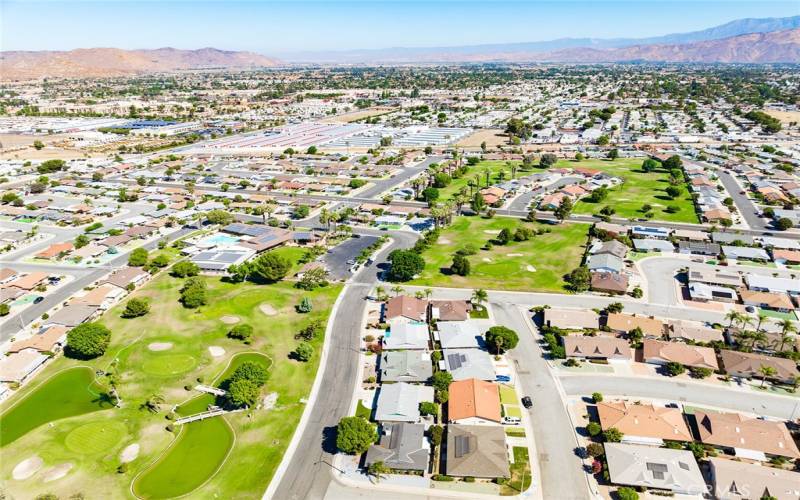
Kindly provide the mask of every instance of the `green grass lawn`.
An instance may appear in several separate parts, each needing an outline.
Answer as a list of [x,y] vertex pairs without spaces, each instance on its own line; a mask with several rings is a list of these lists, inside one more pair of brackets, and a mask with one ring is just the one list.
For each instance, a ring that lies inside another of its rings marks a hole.
[[513,427],[505,426],[504,428],[507,436],[514,437],[525,437],[526,435],[525,429],[522,427]]
[[[489,185],[500,182],[500,171],[505,172],[504,180],[510,180],[512,172],[509,163],[515,164],[519,166],[520,162],[509,162],[497,160],[485,160],[474,166],[470,167],[466,175],[453,180],[447,187],[440,189],[440,199],[445,200],[457,194],[462,188],[466,188],[469,193],[468,183],[471,181],[480,186],[480,189],[487,187],[486,182],[486,173],[489,172]],[[521,171],[517,170],[517,176],[521,176]]]
[[[563,276],[580,264],[587,238],[588,225],[567,223],[559,225],[546,225],[507,218],[464,217],[455,218],[451,225],[442,230],[439,241],[422,254],[427,264],[422,274],[410,283],[414,285],[556,292],[564,292]],[[454,252],[470,243],[480,249],[488,240],[493,240],[504,227],[514,230],[519,226],[551,231],[522,242],[512,242],[507,245],[494,245],[491,250],[478,250],[477,254],[468,257],[471,264],[471,274],[465,277],[450,274],[449,270]]]
[[[35,498],[38,494],[56,491],[63,498],[78,493],[97,498],[129,498],[132,481],[159,460],[168,465],[152,470],[168,472],[152,480],[158,493],[137,483],[137,489],[150,499],[191,491],[192,498],[250,498],[261,495],[274,474],[305,407],[302,400],[308,396],[318,367],[323,338],[312,341],[316,353],[307,364],[292,360],[288,356],[297,344],[294,334],[314,319],[325,322],[341,287],[337,285],[309,292],[295,289],[290,281],[268,285],[226,283],[215,277],[208,277],[209,304],[196,310],[184,309],[177,300],[182,281],[163,273],[132,295],[151,299],[151,313],[131,320],[119,317],[126,300],[99,319],[113,331],[111,344],[104,357],[80,362],[61,357],[53,361],[38,378],[42,381],[66,368],[90,367],[65,371],[43,383],[27,385],[0,407],[4,457],[14,457],[0,462],[0,475],[7,479],[18,462],[36,452],[46,463],[43,469],[67,462],[74,464],[71,471],[56,483],[41,483],[41,472],[28,480],[5,483],[6,493],[16,498]],[[270,364],[269,377],[261,395],[276,394],[277,402],[273,409],[235,413],[187,425],[177,437],[166,430],[168,410],[177,404],[181,413],[205,408],[209,401],[183,386],[193,387],[200,378],[207,385],[223,379],[238,363],[252,356]],[[92,382],[94,370],[114,372],[123,407],[101,411],[99,394],[108,390]],[[223,316],[235,316],[255,329],[251,346],[225,336],[232,326],[219,320]],[[140,453],[124,473],[118,473],[120,451],[134,442],[141,446]],[[165,400],[158,415],[139,408],[153,394],[161,394]],[[305,296],[314,304],[311,314],[298,314],[293,307]],[[169,351],[151,351],[147,345],[156,342],[172,342]],[[207,347],[216,345],[225,349],[224,356],[212,357]],[[284,252],[299,256],[301,252],[293,249]],[[164,478],[171,477],[167,488]],[[175,474],[190,470],[191,474]]]
[[39,426],[57,420],[107,409],[112,406],[105,398],[100,397],[104,389],[94,383],[94,374],[89,367],[75,367],[56,373],[51,370],[49,379],[46,375],[39,375],[41,382],[35,385],[37,390],[28,393],[25,397],[13,399],[0,416],[0,446],[6,446]]
[[[608,197],[600,203],[594,203],[587,201],[580,201],[575,205],[574,214],[596,214],[606,205],[613,207],[616,211],[615,216],[626,218],[641,218],[646,217],[641,210],[644,204],[650,204],[653,208],[654,216],[652,220],[697,223],[698,219],[695,213],[692,199],[686,185],[681,185],[682,194],[674,200],[669,198],[664,191],[669,185],[667,172],[660,170],[648,173],[641,170],[642,159],[626,159],[610,160],[595,159],[585,160],[579,162],[564,160],[557,162],[556,167],[572,168],[581,167],[599,169],[611,175],[624,179],[624,183],[610,190]],[[675,213],[666,213],[666,208],[671,205],[677,206],[680,210]]]
[[500,387],[500,399],[502,404],[508,404],[513,405],[518,403],[516,392],[514,388],[508,385],[502,384]]
[[501,495],[509,496],[516,495],[526,490],[530,485],[532,481],[531,472],[531,468],[527,448],[521,447],[513,447],[514,463],[510,465],[511,478],[501,489]]

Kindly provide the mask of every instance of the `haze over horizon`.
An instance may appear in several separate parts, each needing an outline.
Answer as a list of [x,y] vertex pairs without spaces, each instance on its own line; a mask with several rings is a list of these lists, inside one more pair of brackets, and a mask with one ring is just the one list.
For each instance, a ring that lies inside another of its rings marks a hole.
[[0,4],[0,47],[3,51],[22,50],[69,50],[77,48],[110,47],[129,49],[148,49],[164,47],[187,49],[210,47],[228,50],[245,50],[278,57],[309,51],[356,50],[401,47],[450,47],[468,45],[521,43],[567,38],[639,38],[700,30],[744,18],[788,17],[800,14],[798,2],[712,1],[562,1],[515,1],[477,2],[470,0],[440,0],[435,2],[397,1],[353,1],[349,2],[311,1],[280,2],[260,1],[229,2],[188,0],[167,2],[127,2],[8,1]]

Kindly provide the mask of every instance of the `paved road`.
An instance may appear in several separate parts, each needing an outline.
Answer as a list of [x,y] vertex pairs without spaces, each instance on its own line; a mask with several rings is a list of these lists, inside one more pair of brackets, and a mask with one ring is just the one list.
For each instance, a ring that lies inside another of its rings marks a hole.
[[542,352],[529,328],[533,328],[533,323],[524,316],[521,309],[511,303],[490,303],[497,324],[506,326],[520,333],[520,340],[516,348],[508,353],[516,366],[518,381],[518,389],[522,394],[530,396],[534,402],[534,406],[530,413],[534,430],[535,445],[538,451],[536,458],[541,476],[539,483],[545,498],[554,498],[567,500],[591,498],[582,462],[574,452],[579,444],[556,381],[543,357]]
[[729,172],[722,170],[717,170],[718,177],[729,194],[734,201],[739,213],[744,219],[750,228],[754,230],[769,231],[774,230],[766,221],[758,215],[758,211],[755,205],[746,195],[740,194],[743,189]]
[[791,420],[800,417],[800,400],[791,397],[771,395],[754,391],[745,391],[692,382],[681,382],[666,378],[662,379],[654,378],[631,377],[616,375],[563,375],[559,377],[567,395],[589,395],[593,392],[600,392],[606,395],[650,398],[668,401],[710,406]]
[[[38,304],[32,305],[19,313],[7,318],[0,329],[0,343],[7,341],[29,324],[37,320],[46,312],[70,298],[71,296],[115,269],[125,266],[128,258],[128,254],[121,254],[120,256],[110,261],[100,268],[71,268],[66,266],[61,268],[56,267],[52,271],[64,274],[71,274],[80,273],[77,278],[63,285],[52,293],[45,296],[44,300]],[[165,237],[169,242],[193,232],[189,229],[180,229]],[[3,263],[4,267],[9,267],[16,270],[27,271],[31,266],[26,264],[8,263]],[[155,249],[160,238],[142,246],[149,250]],[[39,265],[35,269],[42,269]]]
[[331,468],[335,451],[335,428],[341,418],[348,415],[358,372],[361,327],[366,305],[365,298],[378,280],[378,276],[385,264],[386,257],[394,248],[409,248],[416,240],[417,236],[410,233],[396,232],[392,234],[394,243],[381,253],[375,264],[365,268],[353,278],[358,281],[346,286],[331,330],[330,347],[318,395],[312,407],[306,409],[311,415],[305,428],[295,431],[302,433],[300,441],[288,464],[286,471],[275,480],[280,481],[272,497],[277,500],[323,499],[332,479]]
[[528,211],[528,204],[536,197],[548,191],[554,191],[564,186],[584,180],[582,177],[564,177],[546,186],[535,189],[522,194],[515,198],[509,206],[508,209],[512,211]]
[[349,278],[351,274],[350,270],[351,266],[347,262],[350,260],[355,260],[361,252],[379,239],[374,236],[362,236],[358,238],[351,238],[344,241],[328,251],[323,258],[323,260],[330,273],[332,278],[338,280],[345,280]]
[[384,193],[400,185],[428,168],[433,163],[440,163],[448,157],[442,156],[432,156],[427,158],[423,161],[416,165],[404,168],[400,172],[391,178],[371,181],[373,185],[367,188],[358,195],[362,198],[377,198]]

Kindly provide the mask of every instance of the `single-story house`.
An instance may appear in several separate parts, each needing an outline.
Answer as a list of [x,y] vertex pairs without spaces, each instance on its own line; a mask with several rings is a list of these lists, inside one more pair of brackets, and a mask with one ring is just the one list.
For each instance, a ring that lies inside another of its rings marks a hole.
[[592,246],[589,252],[594,255],[606,254],[610,254],[622,259],[626,257],[628,250],[628,246],[616,240],[611,240],[599,243]]
[[81,305],[67,305],[54,313],[45,321],[45,325],[61,325],[67,327],[73,327],[91,319],[96,314],[99,309],[97,306]]
[[125,291],[119,288],[109,284],[104,284],[92,289],[80,296],[73,296],[68,303],[70,305],[78,305],[93,306],[103,310],[107,310],[122,297]]
[[629,284],[629,279],[626,274],[605,272],[593,272],[591,275],[591,289],[595,291],[614,294],[626,294]]
[[434,391],[433,387],[400,382],[389,384],[382,384],[378,396],[377,406],[374,419],[380,422],[404,422],[415,423],[420,420],[419,404],[423,402],[434,402]]
[[58,352],[65,343],[68,328],[60,325],[55,325],[47,328],[43,331],[33,335],[26,339],[15,342],[9,346],[7,353],[13,353],[20,352],[26,349],[31,349],[40,352]]
[[665,330],[663,322],[652,317],[632,315],[621,313],[609,313],[606,318],[606,326],[612,331],[619,333],[627,333],[636,328],[640,328],[642,332],[645,336],[660,338],[664,333]]
[[491,357],[486,351],[478,349],[443,349],[443,359],[446,370],[452,374],[454,380],[461,380],[475,378],[482,380],[495,380],[496,376]]
[[704,255],[709,256],[715,256],[719,255],[721,248],[719,244],[705,241],[688,241],[682,240],[678,242],[678,249],[679,253],[684,254]]
[[136,287],[138,287],[149,279],[150,274],[141,267],[123,267],[99,282],[100,285],[109,284],[116,286],[122,289],[127,289],[130,284]]
[[610,235],[615,237],[628,234],[628,230],[627,226],[611,223],[601,222],[597,222],[594,227],[598,230],[604,231]]
[[190,258],[190,261],[195,264],[203,271],[217,273],[225,273],[233,265],[240,265],[255,255],[255,251],[251,249],[239,248],[226,248],[224,249],[214,249],[201,251]]
[[431,356],[429,352],[424,350],[400,350],[398,351],[388,350],[382,352],[380,356],[379,371],[381,382],[425,382],[429,380],[433,373]]
[[762,378],[760,370],[762,366],[769,366],[775,370],[775,375],[767,378],[786,383],[792,383],[795,377],[799,375],[795,362],[789,359],[763,355],[754,353],[749,353],[724,349],[720,354],[724,370],[728,375],[746,378]]
[[20,383],[25,380],[50,357],[34,349],[25,349],[18,352],[5,356],[0,356],[0,382],[15,383]]
[[748,500],[754,498],[775,498],[779,500],[797,500],[800,496],[800,473],[774,467],[767,467],[756,464],[716,457],[711,457],[709,461],[709,469],[714,491],[714,497],[720,500]]
[[462,300],[433,300],[431,303],[431,319],[441,321],[467,321],[470,317],[471,304],[468,301]]
[[688,274],[689,283],[700,283],[737,288],[741,286],[742,282],[742,278],[738,274],[734,272],[716,271],[712,269],[691,269]]
[[485,425],[468,425],[452,424],[447,426],[446,454],[444,458],[444,473],[450,476],[487,478],[510,477],[505,429],[501,426]]
[[753,290],[777,293],[788,293],[789,295],[796,296],[800,295],[800,280],[796,279],[775,277],[758,274],[746,274],[745,280],[749,289]]
[[703,443],[734,450],[737,456],[755,459],[759,455],[782,456],[792,459],[800,458],[800,451],[794,441],[785,423],[746,417],[737,413],[707,413],[698,410],[694,415],[700,440]]
[[711,234],[712,239],[715,243],[724,244],[730,244],[738,241],[745,245],[754,245],[755,241],[753,237],[749,235],[726,232],[715,232]]
[[631,348],[626,340],[620,338],[600,335],[596,336],[572,335],[567,335],[561,337],[565,350],[566,356],[578,358],[618,360],[630,361],[632,358]]
[[791,265],[800,263],[800,251],[796,250],[774,249],[772,251],[773,260],[777,263],[782,264],[786,264]]
[[496,383],[472,378],[452,382],[449,387],[448,414],[449,422],[453,423],[474,425],[479,424],[499,424],[501,420],[501,413],[499,387]]
[[661,239],[665,240],[669,238],[671,231],[669,228],[642,226],[636,225],[631,227],[631,235],[635,238],[648,238]]
[[18,277],[18,273],[10,268],[0,268],[0,285],[5,284],[12,281]]
[[742,301],[746,305],[775,310],[783,312],[788,312],[794,309],[794,304],[787,294],[779,293],[774,293],[751,290],[749,290],[743,288],[738,291]]
[[611,254],[598,254],[594,255],[590,255],[587,261],[587,266],[590,271],[597,272],[601,272],[620,273],[624,267],[624,263],[622,259]]
[[8,287],[14,287],[25,291],[29,291],[34,289],[45,282],[48,278],[49,274],[45,272],[31,272],[8,283]]
[[712,328],[706,327],[700,323],[682,320],[670,320],[669,323],[668,335],[671,340],[679,340],[708,343],[715,341],[723,341],[723,331]]
[[737,299],[737,294],[735,290],[726,287],[697,282],[690,282],[688,289],[691,300],[702,302],[714,301],[727,302],[735,302]]
[[568,330],[597,329],[599,326],[599,316],[595,311],[588,309],[574,309],[552,308],[548,308],[543,310],[543,323],[547,326]]
[[623,442],[637,444],[661,445],[664,440],[669,440],[689,442],[693,441],[692,436],[680,410],[651,404],[632,404],[624,401],[612,402],[604,402],[597,403],[597,411],[602,429],[616,428],[624,435]]
[[399,295],[388,300],[384,307],[384,320],[389,321],[398,318],[409,321],[427,322],[428,302],[411,296],[403,295]]
[[51,245],[47,248],[35,254],[35,258],[46,259],[52,259],[68,253],[74,249],[73,243],[69,242],[65,242],[61,243],[56,243]]
[[413,323],[405,321],[401,318],[395,318],[389,322],[389,327],[383,337],[383,345],[385,349],[429,349],[430,337],[428,330],[428,325],[424,323]]
[[696,241],[700,242],[709,240],[709,234],[703,231],[683,229],[675,229],[672,234],[673,237],[679,240]]
[[693,454],[689,451],[619,443],[605,443],[605,454],[608,465],[610,481],[615,484],[667,490],[680,494],[701,495],[706,491],[706,485]]
[[430,452],[430,447],[424,435],[425,429],[423,424],[415,424],[403,422],[384,424],[379,443],[371,445],[367,452],[365,464],[370,465],[376,462],[381,462],[390,469],[397,470],[406,470],[426,472],[428,468],[428,463]]
[[648,239],[633,239],[632,241],[635,249],[640,252],[649,252],[672,253],[675,251],[674,246],[671,241],[666,240]]
[[770,258],[766,251],[760,248],[746,247],[732,246],[722,245],[722,252],[728,259],[745,260],[766,261],[770,261]]
[[710,348],[675,342],[668,342],[652,339],[645,339],[643,342],[643,358],[645,362],[653,364],[662,365],[672,362],[676,362],[689,367],[707,368],[713,370],[719,369],[714,349]]
[[436,323],[437,330],[434,334],[439,340],[443,349],[462,348],[480,348],[484,346],[484,342],[481,330],[474,321],[445,321]]

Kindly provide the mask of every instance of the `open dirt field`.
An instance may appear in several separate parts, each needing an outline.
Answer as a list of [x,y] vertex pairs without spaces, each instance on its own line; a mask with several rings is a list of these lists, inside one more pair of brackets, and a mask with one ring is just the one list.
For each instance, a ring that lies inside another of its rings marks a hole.
[[460,140],[456,145],[463,147],[477,148],[480,147],[482,142],[486,142],[487,147],[495,147],[499,145],[504,145],[508,143],[508,137],[501,135],[504,131],[500,129],[484,129],[482,130],[478,130]]
[[386,114],[396,110],[399,108],[385,107],[379,107],[373,107],[341,114],[321,120],[322,122],[331,123],[348,123],[360,120],[366,118]]
[[783,124],[787,124],[791,122],[800,122],[800,111],[787,111],[767,110],[766,113],[780,120]]

